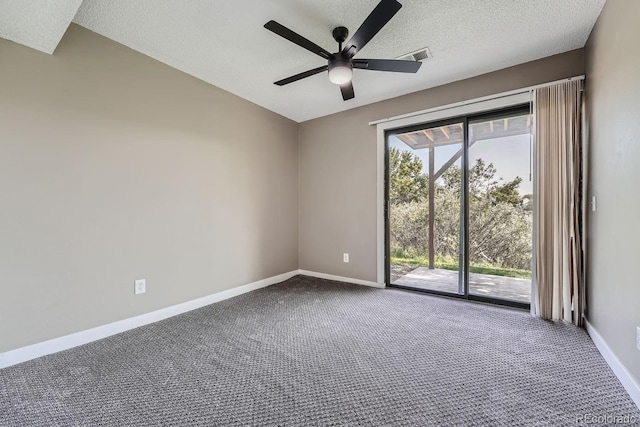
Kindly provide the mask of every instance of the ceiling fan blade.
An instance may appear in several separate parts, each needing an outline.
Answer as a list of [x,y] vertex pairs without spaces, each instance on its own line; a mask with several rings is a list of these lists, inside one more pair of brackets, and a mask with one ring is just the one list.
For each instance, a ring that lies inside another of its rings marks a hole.
[[303,79],[328,70],[328,66],[324,66],[301,73],[276,82],[274,84],[281,86]]
[[348,83],[340,86],[341,91],[344,102],[345,101],[352,99],[355,97],[354,90],[352,82]]
[[353,59],[353,68],[370,70],[409,73],[416,73],[421,67],[422,63],[418,61],[398,60],[372,59]]
[[382,0],[371,13],[344,47],[342,53],[351,58],[369,42],[386,24],[400,9],[402,6],[397,0]]
[[291,30],[275,21],[271,20],[264,25],[265,28],[303,48],[304,48],[320,56],[325,59],[328,59],[331,55],[328,51]]

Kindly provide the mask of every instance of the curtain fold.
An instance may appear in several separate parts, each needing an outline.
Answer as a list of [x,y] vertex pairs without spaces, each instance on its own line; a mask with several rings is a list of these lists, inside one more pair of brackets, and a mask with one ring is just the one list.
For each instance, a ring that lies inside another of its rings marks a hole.
[[536,222],[537,236],[535,260],[535,271],[537,282],[537,291],[535,295],[535,314],[547,319],[562,320],[581,325],[584,299],[582,234],[583,214],[582,202],[583,154],[582,109],[583,81],[572,81],[535,90],[537,181],[536,182],[537,208]]

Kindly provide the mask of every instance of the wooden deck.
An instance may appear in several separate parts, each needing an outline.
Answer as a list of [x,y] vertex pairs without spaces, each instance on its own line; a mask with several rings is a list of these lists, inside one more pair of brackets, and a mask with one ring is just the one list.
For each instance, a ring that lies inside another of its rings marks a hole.
[[[531,298],[531,280],[483,274],[470,273],[469,280],[469,290],[471,295],[479,295],[494,298],[529,303]],[[454,271],[439,269],[435,269],[431,270],[426,267],[419,267],[396,279],[392,283],[399,285],[422,289],[433,290],[454,293],[458,293],[458,272]]]

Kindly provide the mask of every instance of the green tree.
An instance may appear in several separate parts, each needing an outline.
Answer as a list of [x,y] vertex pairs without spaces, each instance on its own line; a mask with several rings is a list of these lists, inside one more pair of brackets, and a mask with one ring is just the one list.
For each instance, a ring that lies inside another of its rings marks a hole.
[[[532,223],[531,206],[531,195],[522,196],[517,192],[522,180],[519,176],[508,182],[496,178],[496,169],[493,164],[478,159],[469,170],[469,244],[470,260],[472,264],[487,264],[498,267],[529,269],[531,262]],[[436,187],[435,198],[435,249],[437,256],[456,259],[459,249],[461,169],[454,165],[444,172]],[[406,254],[428,256],[427,230],[428,226],[428,204],[426,190],[424,198],[392,206],[390,227],[392,250],[397,249]],[[392,186],[394,181],[391,176]]]
[[524,210],[528,212],[532,212],[533,210],[533,194],[527,194],[522,197],[522,206]]
[[446,170],[442,175],[442,182],[443,180],[442,188],[449,190],[459,191],[461,187],[461,180],[462,182],[461,173],[461,168],[454,165]]
[[486,164],[485,161],[479,158],[473,166],[469,170],[469,193],[471,197],[481,198],[486,196],[497,187],[498,182],[495,178],[496,171],[495,167],[492,163]]
[[[522,206],[524,197],[520,195],[518,189],[522,181],[522,177],[516,177],[511,181],[502,183],[502,178],[498,179],[495,178],[496,172],[495,166],[491,163],[487,164],[481,159],[477,159],[475,164],[469,169],[469,193],[471,197],[476,199],[489,197],[495,203],[508,203],[514,206]],[[459,191],[461,184],[461,169],[454,165],[447,169],[443,175],[443,188]]]
[[428,195],[428,177],[422,172],[423,164],[420,158],[409,151],[401,151],[393,147],[389,151],[389,164],[390,190],[389,199],[392,204],[408,203],[425,200]]
[[522,177],[517,177],[513,180],[505,183],[501,185],[496,186],[490,193],[494,203],[507,203],[513,206],[521,206],[523,202],[523,198],[518,191],[518,188],[522,182]]
[[390,212],[390,236],[392,249],[400,249],[402,253],[407,254],[419,255],[428,253],[428,231],[429,217],[428,202],[421,201],[412,202],[397,204],[393,206]]

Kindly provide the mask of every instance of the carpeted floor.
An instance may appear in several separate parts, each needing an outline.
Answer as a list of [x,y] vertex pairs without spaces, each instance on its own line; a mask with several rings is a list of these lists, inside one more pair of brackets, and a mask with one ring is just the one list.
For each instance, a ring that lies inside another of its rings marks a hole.
[[640,414],[585,332],[570,325],[546,322],[519,311],[392,290],[381,290],[299,276],[286,282],[64,352],[0,370],[0,426],[106,425],[110,426],[343,425],[470,426],[575,425],[581,415],[627,415],[640,421]]

